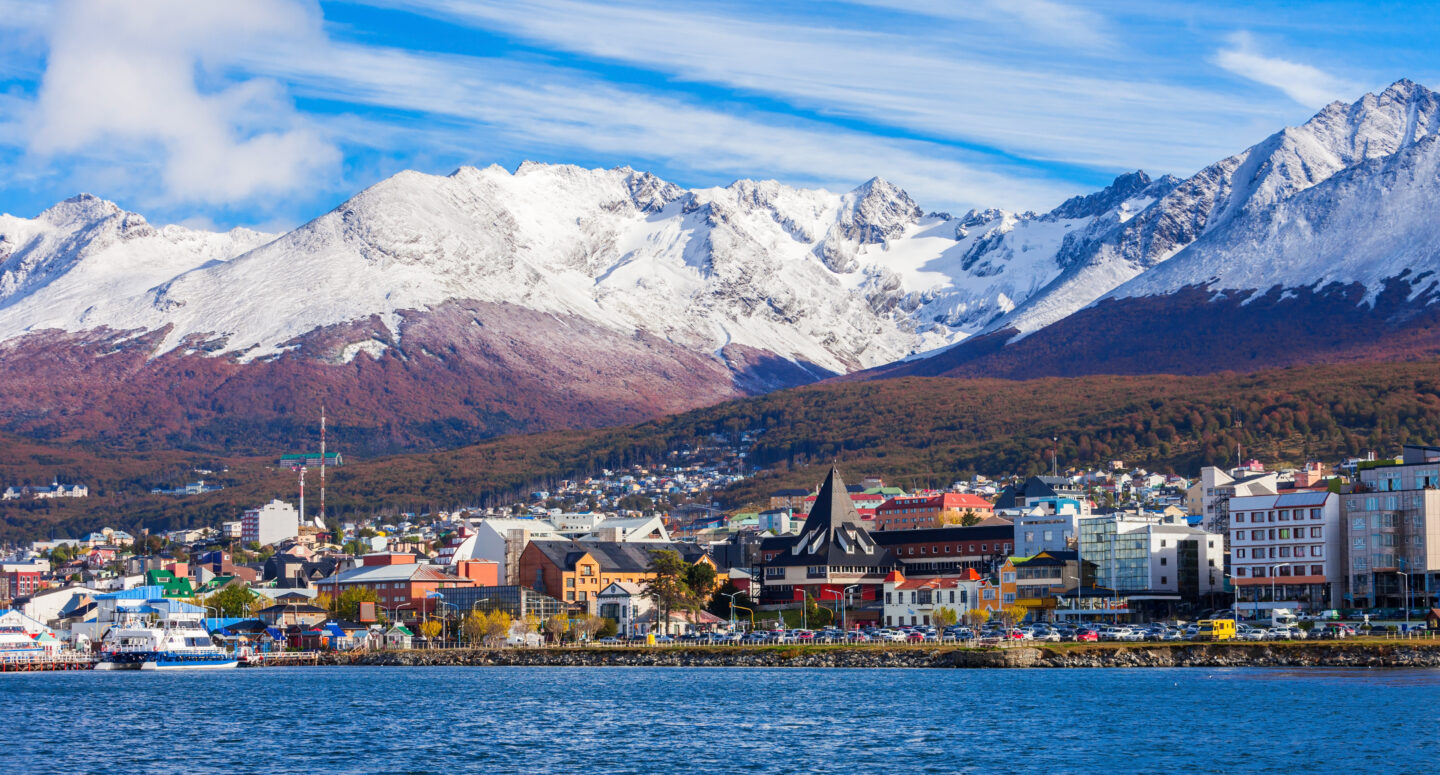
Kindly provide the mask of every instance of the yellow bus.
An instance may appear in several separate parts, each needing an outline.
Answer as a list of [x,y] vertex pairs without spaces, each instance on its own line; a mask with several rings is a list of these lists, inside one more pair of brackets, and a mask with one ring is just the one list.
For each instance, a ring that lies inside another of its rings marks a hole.
[[1198,624],[1197,640],[1212,640],[1217,641],[1234,639],[1236,635],[1235,621],[1227,619],[1218,619],[1214,620],[1201,620]]

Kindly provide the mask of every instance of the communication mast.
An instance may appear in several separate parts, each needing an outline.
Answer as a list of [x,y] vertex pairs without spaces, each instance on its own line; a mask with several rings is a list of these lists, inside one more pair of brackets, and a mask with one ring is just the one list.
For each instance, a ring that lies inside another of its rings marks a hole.
[[321,444],[320,493],[320,519],[323,521],[326,517],[325,498],[326,488],[326,419],[324,406],[322,403],[321,412]]
[[303,524],[305,517],[305,497],[304,493],[306,468],[303,464],[298,467],[299,475],[299,518]]

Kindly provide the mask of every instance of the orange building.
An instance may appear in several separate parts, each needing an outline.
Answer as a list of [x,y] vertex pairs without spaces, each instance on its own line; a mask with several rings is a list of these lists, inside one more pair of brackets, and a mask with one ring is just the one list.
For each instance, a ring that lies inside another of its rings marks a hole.
[[577,541],[541,538],[530,542],[522,552],[519,563],[519,578],[520,584],[592,613],[596,610],[596,596],[612,582],[643,584],[656,576],[652,570],[652,551],[674,550],[688,563],[714,563],[699,545],[686,543]]

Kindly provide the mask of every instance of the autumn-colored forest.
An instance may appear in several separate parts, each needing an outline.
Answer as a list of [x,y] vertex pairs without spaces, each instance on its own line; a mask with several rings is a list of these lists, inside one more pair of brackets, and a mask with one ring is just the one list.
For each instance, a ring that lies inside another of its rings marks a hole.
[[[729,402],[643,424],[605,429],[508,436],[448,451],[352,460],[330,478],[330,512],[343,514],[495,504],[564,478],[630,464],[664,461],[666,452],[710,436],[764,428],[749,459],[769,472],[721,496],[731,508],[757,502],[776,486],[811,486],[822,473],[809,466],[836,461],[849,477],[875,473],[903,486],[942,485],[975,472],[993,475],[1030,474],[1051,468],[1050,448],[1058,447],[1060,467],[1101,465],[1112,459],[1192,476],[1204,464],[1234,462],[1237,448],[1270,464],[1297,463],[1311,456],[1330,461],[1370,449],[1392,455],[1403,442],[1440,442],[1440,365],[1429,362],[1296,367],[1241,375],[1177,376],[1099,376],[1021,381],[933,378],[828,383]],[[163,451],[143,454],[40,443],[11,436],[1,438],[0,482],[39,482],[57,474],[89,483],[96,495],[82,502],[0,505],[5,539],[71,533],[100,526],[165,528],[216,523],[270,497],[294,498],[294,474],[271,468],[272,458],[217,459],[193,453]],[[183,499],[148,496],[149,487],[197,478],[188,468],[229,464],[225,492]]]

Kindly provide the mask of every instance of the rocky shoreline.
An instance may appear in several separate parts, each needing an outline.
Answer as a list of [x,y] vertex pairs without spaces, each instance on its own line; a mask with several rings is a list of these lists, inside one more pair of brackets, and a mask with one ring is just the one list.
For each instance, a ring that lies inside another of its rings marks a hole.
[[321,654],[314,664],[368,666],[526,666],[609,667],[994,668],[1239,667],[1440,667],[1440,643],[1326,643],[1127,645],[1108,647],[1016,647],[1007,649],[842,647],[751,648],[599,648],[411,650]]

